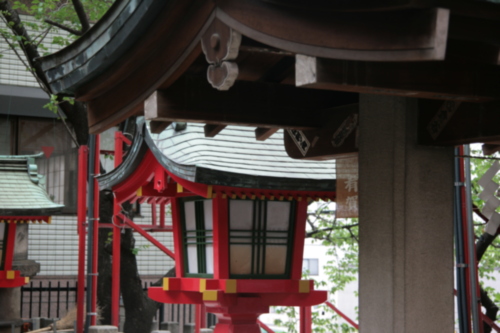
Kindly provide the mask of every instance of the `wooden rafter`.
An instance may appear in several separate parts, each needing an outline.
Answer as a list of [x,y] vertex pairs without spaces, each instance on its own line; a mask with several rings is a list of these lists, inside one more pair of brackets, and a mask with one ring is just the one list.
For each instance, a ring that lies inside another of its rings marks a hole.
[[297,56],[296,69],[296,82],[297,86],[313,88],[376,94],[395,95],[413,97],[457,100],[475,102],[487,101],[499,98],[500,94],[500,68],[476,64],[466,64],[455,62],[427,62],[397,63],[345,61],[311,57],[307,56]]
[[270,128],[285,128],[308,129],[319,128],[323,125],[328,112],[323,110],[357,100],[355,95],[344,95],[334,92],[295,88],[291,86],[258,82],[248,82],[238,81],[230,90],[223,92],[213,89],[204,79],[190,78],[185,78],[180,80],[167,89],[157,91],[146,100],[144,108],[146,119],[158,121],[177,121],[194,122],[219,125],[239,125]]

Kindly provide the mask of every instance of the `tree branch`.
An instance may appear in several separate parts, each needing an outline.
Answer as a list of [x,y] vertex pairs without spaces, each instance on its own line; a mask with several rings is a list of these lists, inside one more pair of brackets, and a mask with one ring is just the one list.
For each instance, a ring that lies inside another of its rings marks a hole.
[[70,33],[79,36],[80,36],[84,33],[81,31],[79,31],[66,26],[57,22],[53,21],[49,19],[45,19],[44,22],[56,27],[57,27]]
[[72,0],[72,2],[76,12],[81,24],[82,28],[81,32],[82,34],[86,32],[90,29],[90,25],[89,20],[84,9],[83,5],[80,0]]
[[311,231],[307,233],[306,232],[306,237],[312,237],[317,234],[319,233],[326,232],[331,232],[338,229],[348,229],[351,234],[354,237],[352,238],[356,238],[352,233],[351,228],[355,227],[359,225],[360,224],[356,223],[355,224],[340,226],[332,227],[328,228],[324,228],[320,229],[316,228]]

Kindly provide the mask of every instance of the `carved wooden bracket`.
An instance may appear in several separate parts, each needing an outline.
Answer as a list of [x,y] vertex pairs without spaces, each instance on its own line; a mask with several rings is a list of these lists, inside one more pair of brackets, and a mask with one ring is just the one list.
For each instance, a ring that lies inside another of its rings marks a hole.
[[219,90],[228,90],[234,83],[238,75],[238,65],[231,61],[237,58],[239,49],[241,42],[241,34],[227,26],[219,20],[215,20],[207,30],[201,39],[202,49],[206,57],[207,62],[210,64],[207,71],[207,78],[210,84],[215,88]]

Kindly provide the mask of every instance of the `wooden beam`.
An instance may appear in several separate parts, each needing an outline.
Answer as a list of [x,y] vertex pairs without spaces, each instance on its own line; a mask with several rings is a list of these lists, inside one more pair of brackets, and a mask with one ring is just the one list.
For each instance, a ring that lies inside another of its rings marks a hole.
[[214,137],[223,130],[226,126],[227,125],[220,125],[206,124],[204,127],[205,138],[206,137]]
[[160,121],[180,121],[222,125],[238,125],[271,128],[283,128],[306,129],[320,128],[324,123],[328,112],[323,110],[345,104],[349,104],[357,101],[357,95],[326,91],[297,88],[293,86],[259,82],[249,82],[237,81],[229,91],[216,91],[203,78],[185,77],[167,89],[155,91],[145,102],[144,109],[146,119]]
[[150,129],[152,133],[158,134],[164,131],[172,122],[158,121],[151,121],[150,124]]
[[343,13],[320,10],[305,10],[301,8],[285,8],[255,0],[227,0],[218,2],[217,18],[243,35],[273,47],[297,53],[328,58],[373,61],[414,61],[443,59],[445,54],[446,40],[449,16],[449,10],[440,8],[428,8],[394,11],[376,11],[361,13]]
[[[500,106],[500,101],[485,103],[461,103],[455,109],[449,108],[449,115],[448,119],[438,113],[443,114],[443,101],[421,99],[419,102],[419,122],[418,127],[419,139],[419,143],[425,145],[452,145],[467,144],[477,142],[490,143],[494,144],[500,142],[500,128],[499,124]],[[436,118],[446,119],[439,124],[435,124]],[[435,126],[440,126],[439,131],[435,131]]]
[[441,62],[395,63],[344,61],[296,55],[296,86],[341,91],[414,97],[457,100],[461,101],[478,102],[493,100],[500,97],[500,68],[477,64],[467,63]]
[[348,157],[357,154],[356,135],[358,122],[358,104],[354,104],[335,108],[329,115],[329,120],[324,123],[322,128],[302,131],[295,129],[285,131],[284,139],[284,143],[287,154],[294,159],[324,160],[328,159]]
[[255,130],[256,140],[261,141],[265,141],[275,133],[277,132],[279,128],[258,128]]

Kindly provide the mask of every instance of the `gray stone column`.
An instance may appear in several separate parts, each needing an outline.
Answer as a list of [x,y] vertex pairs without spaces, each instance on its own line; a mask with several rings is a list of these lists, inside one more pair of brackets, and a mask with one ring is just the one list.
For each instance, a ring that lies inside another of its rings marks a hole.
[[360,333],[398,333],[453,332],[454,317],[453,280],[453,148],[417,146],[417,99],[369,95],[360,95],[359,164],[360,275],[359,279],[360,311]]

